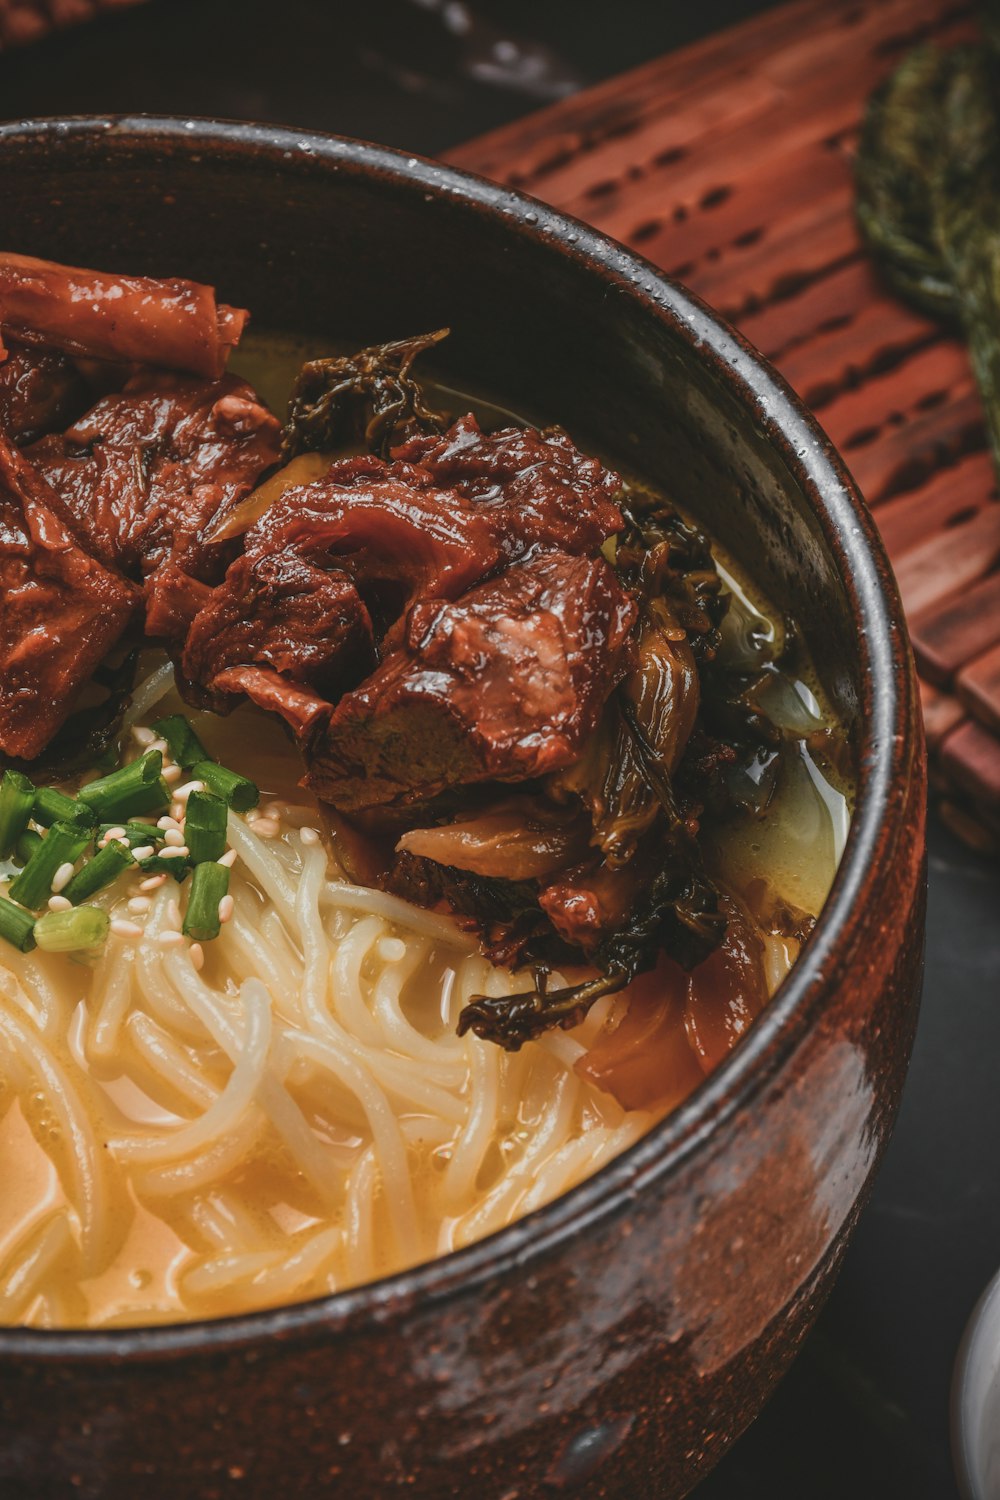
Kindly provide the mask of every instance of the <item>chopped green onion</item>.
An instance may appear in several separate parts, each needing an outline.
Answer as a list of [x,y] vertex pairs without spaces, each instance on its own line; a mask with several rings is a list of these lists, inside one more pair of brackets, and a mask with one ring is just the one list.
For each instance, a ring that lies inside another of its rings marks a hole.
[[154,732],[166,741],[171,756],[176,763],[186,770],[201,762],[212,760],[201,743],[196,733],[186,718],[178,714],[166,717],[155,722],[151,726]]
[[228,892],[230,872],[228,867],[209,861],[195,865],[182,931],[185,935],[197,941],[212,940],[219,935],[220,927],[219,905]]
[[110,920],[108,914],[100,908],[83,905],[73,909],[47,912],[34,923],[34,938],[39,948],[48,952],[71,952],[95,948],[105,941],[109,932]]
[[227,840],[227,806],[224,800],[211,792],[191,792],[187,802],[184,826],[184,841],[189,850],[191,861],[196,864],[210,860],[218,860],[225,851]]
[[15,857],[20,864],[25,865],[39,846],[43,843],[43,836],[33,830],[29,829],[23,832],[18,839],[15,851]]
[[62,893],[75,907],[111,883],[130,866],[136,864],[127,845],[123,842],[113,840],[107,844],[73,876]]
[[244,812],[256,806],[260,798],[259,790],[255,783],[225,767],[211,761],[200,761],[191,770],[192,779],[201,780],[207,789],[223,799],[233,811]]
[[130,821],[118,824],[107,822],[100,825],[98,829],[98,840],[106,838],[109,832],[117,828],[124,828],[124,842],[133,847],[163,843],[163,831],[152,824]]
[[180,884],[186,879],[192,868],[190,860],[186,856],[165,858],[160,851],[138,861],[139,867],[145,876],[164,874],[170,875]]
[[23,906],[37,910],[46,904],[51,893],[52,880],[63,864],[74,864],[90,842],[92,834],[78,826],[56,822],[32,854],[24,868],[11,885],[9,891],[11,898]]
[[27,827],[35,801],[35,788],[31,781],[19,772],[9,770],[4,772],[0,785],[0,858],[9,858],[16,846],[18,839]]
[[162,754],[158,751],[150,751],[139,759],[105,777],[90,783],[81,789],[79,797],[91,807],[101,821],[122,823],[132,816],[156,811],[168,806],[170,799],[169,789],[160,774],[162,769]]
[[97,820],[93,810],[85,802],[70,797],[52,788],[38,788],[35,794],[32,818],[38,824],[47,827],[56,822],[79,825],[90,828],[94,826]]
[[34,948],[36,941],[34,935],[35,920],[30,914],[9,900],[0,897],[0,936],[22,952],[27,952]]

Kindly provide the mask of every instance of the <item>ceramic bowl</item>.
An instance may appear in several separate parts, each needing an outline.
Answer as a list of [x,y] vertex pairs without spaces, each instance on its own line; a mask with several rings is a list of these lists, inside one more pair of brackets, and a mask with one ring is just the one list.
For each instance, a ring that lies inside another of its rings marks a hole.
[[755,1415],[798,1349],[836,1273],[894,1119],[915,1025],[923,946],[925,762],[914,675],[898,594],[870,517],[826,437],[768,365],[700,301],[620,246],[532,200],[458,171],[362,143],[267,127],[142,118],[35,122],[0,128],[0,196],[9,248],[71,262],[202,279],[253,311],[259,325],[368,342],[449,324],[448,373],[548,418],[660,483],[700,517],[803,628],[830,696],[848,726],[859,778],[854,822],[833,891],[797,966],[746,1040],[688,1102],[626,1154],[560,1200],[469,1249],[361,1289],[282,1310],[192,1326],[95,1332],[0,1331],[0,1491],[6,1499],[345,1495],[529,1500],[533,1496],[676,1497],[686,1494]]

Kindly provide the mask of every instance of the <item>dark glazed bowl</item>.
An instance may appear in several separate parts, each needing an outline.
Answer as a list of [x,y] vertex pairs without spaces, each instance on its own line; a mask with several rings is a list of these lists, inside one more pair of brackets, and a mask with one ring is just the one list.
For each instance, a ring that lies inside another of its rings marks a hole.
[[448,371],[543,414],[663,483],[705,522],[803,626],[829,693],[850,727],[860,777],[855,817],[835,887],[798,965],[747,1039],[689,1101],[625,1155],[554,1204],[472,1248],[379,1283],[306,1305],[203,1325],[97,1332],[0,1331],[0,1492],[5,1498],[345,1495],[527,1500],[536,1496],[678,1497],[686,1493],[755,1415],[796,1352],[834,1277],[894,1119],[915,1023],[922,959],[925,768],[915,682],[898,595],[870,518],[827,439],[768,366],[694,297],[612,242],[524,197],[438,165],[359,143],[271,128],[143,118],[36,122],[0,128],[0,193],[8,248],[83,264],[200,278],[254,311],[259,324],[368,342],[449,323]]

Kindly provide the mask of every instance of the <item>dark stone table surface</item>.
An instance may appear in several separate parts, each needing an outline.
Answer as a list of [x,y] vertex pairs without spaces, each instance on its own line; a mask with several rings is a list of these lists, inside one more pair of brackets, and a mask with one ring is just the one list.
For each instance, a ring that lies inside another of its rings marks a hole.
[[[955,1353],[967,1315],[1000,1261],[1000,868],[965,849],[932,816],[926,986],[916,1049],[895,1136],[834,1294],[797,1362],[768,1409],[697,1493],[704,1500],[946,1500],[955,1494],[949,1451],[949,1386]],[[7,118],[81,112],[169,112],[248,118],[328,129],[432,155],[564,94],[766,8],[753,0],[699,0],[698,5],[635,0],[370,0],[354,7],[336,0],[153,0],[0,60],[0,113]]]

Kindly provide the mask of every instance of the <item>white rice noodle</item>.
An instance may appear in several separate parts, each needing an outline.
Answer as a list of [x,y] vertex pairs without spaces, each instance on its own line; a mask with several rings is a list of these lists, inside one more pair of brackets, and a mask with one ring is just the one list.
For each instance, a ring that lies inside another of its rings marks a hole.
[[36,1110],[26,1109],[26,1117],[42,1147],[58,1141],[58,1148],[50,1151],[61,1177],[77,1225],[82,1265],[87,1274],[95,1274],[106,1262],[111,1231],[109,1223],[109,1194],[103,1153],[99,1149],[91,1121],[67,1072],[30,1020],[9,1009],[0,1011],[0,1036],[32,1076],[44,1102],[42,1122],[38,1121]]
[[0,1323],[16,1322],[38,1294],[38,1289],[75,1247],[73,1232],[66,1213],[58,1211],[48,1216],[42,1223],[33,1225],[8,1255],[0,1271]]
[[[231,814],[233,915],[195,969],[187,943],[160,944],[187,892],[169,880],[152,895],[142,938],[114,938],[91,966],[38,953],[0,963],[0,1102],[19,1100],[40,1149],[58,1172],[58,1196],[21,1224],[5,1224],[0,1196],[0,1319],[48,1326],[68,1319],[100,1326],[247,1310],[345,1287],[470,1242],[560,1192],[636,1138],[649,1117],[629,1113],[577,1075],[574,1065],[609,1013],[607,1001],[573,1034],[558,1032],[513,1054],[454,1030],[461,1010],[474,994],[511,994],[526,978],[492,968],[454,921],[338,878],[322,844],[303,843],[295,826],[265,841]],[[137,723],[170,681],[163,673],[139,689]],[[100,898],[111,916],[128,917],[125,883]],[[152,1266],[153,1283],[123,1294],[135,1265]],[[69,1025],[82,998],[83,1025]]]
[[168,660],[156,668],[137,686],[132,696],[132,700],[122,719],[122,729],[127,732],[135,725],[143,724],[152,709],[174,686],[175,676],[173,664]]

